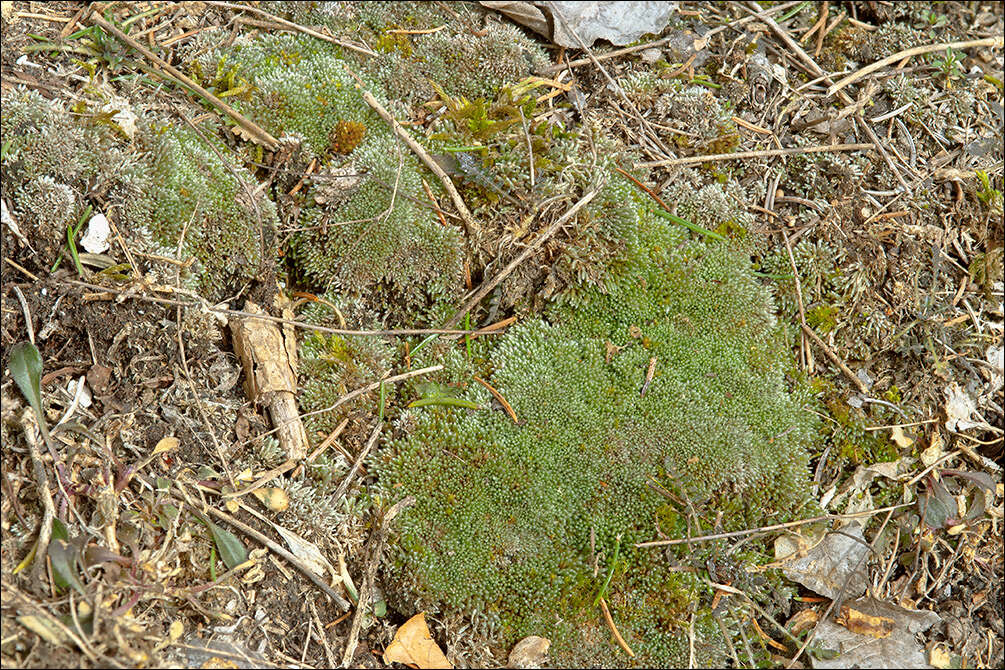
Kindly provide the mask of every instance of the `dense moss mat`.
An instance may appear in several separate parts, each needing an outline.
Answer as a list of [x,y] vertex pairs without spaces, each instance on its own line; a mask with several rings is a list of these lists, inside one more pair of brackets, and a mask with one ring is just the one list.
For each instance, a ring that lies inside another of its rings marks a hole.
[[[618,272],[609,277],[605,289],[588,289],[517,326],[494,344],[450,355],[451,369],[444,379],[464,389],[460,396],[484,407],[478,410],[436,405],[407,410],[400,421],[408,436],[385,448],[373,464],[388,500],[414,494],[418,504],[403,517],[390,571],[403,610],[439,605],[488,615],[509,642],[529,633],[552,637],[556,663],[625,663],[603,627],[595,601],[608,571],[613,570],[607,598],[620,631],[644,664],[677,665],[687,662],[686,624],[694,610],[700,629],[712,619],[697,604],[704,589],[692,574],[670,571],[665,553],[632,545],[663,533],[679,538],[685,525],[671,502],[647,481],[705,502],[705,510],[724,511],[723,525],[733,528],[791,515],[807,502],[805,448],[816,430],[807,392],[785,374],[790,355],[782,329],[774,321],[769,293],[750,272],[748,255],[721,242],[690,240],[690,233],[648,212],[623,181],[608,188],[601,200],[621,203],[620,214],[631,218]],[[516,426],[481,385],[470,383],[472,374],[486,375],[521,419]],[[699,635],[698,654],[708,664],[718,659],[717,635]],[[603,555],[599,576],[594,577],[590,536]],[[655,374],[642,394],[650,368]]]

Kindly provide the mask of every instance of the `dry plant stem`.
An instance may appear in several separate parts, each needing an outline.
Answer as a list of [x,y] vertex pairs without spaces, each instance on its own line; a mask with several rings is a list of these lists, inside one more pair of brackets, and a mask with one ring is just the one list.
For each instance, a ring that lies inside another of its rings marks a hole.
[[987,47],[998,48],[1003,45],[1003,37],[997,36],[983,39],[919,46],[901,51],[866,66],[834,83],[827,91],[828,96],[832,95],[854,82],[886,66],[914,56],[949,49],[955,49],[959,50],[977,47]]
[[911,187],[904,179],[883,146],[880,140],[868,124],[860,114],[856,114],[855,119],[873,142],[876,149],[880,154],[903,188],[909,195],[913,193]]
[[150,61],[161,68],[165,75],[199,94],[232,119],[245,130],[258,142],[273,151],[278,145],[278,141],[266,131],[246,118],[234,109],[163,60],[141,44],[105,20],[94,11],[89,20],[131,47],[139,52]]
[[334,668],[336,664],[335,655],[329,643],[327,631],[322,624],[315,605],[312,599],[307,599],[311,612],[314,623],[317,628],[317,635],[323,647],[328,666]]
[[48,626],[57,630],[76,645],[94,665],[101,665],[108,664],[114,667],[123,667],[112,659],[104,656],[99,657],[93,649],[79,636],[59,619],[55,617],[33,600],[23,593],[12,583],[4,581],[0,585],[5,597],[5,606],[8,596],[17,601],[19,607],[24,607],[32,612],[37,617],[44,620]]
[[[829,76],[801,47],[794,39],[771,18],[762,12],[761,8],[754,0],[750,0],[746,3],[752,8],[752,12],[758,15],[758,18],[770,28],[814,75],[821,77],[824,82],[833,83]],[[847,95],[842,94],[841,99],[847,105],[853,102]]]
[[804,323],[801,326],[802,330],[831,360],[841,371],[856,387],[863,395],[868,395],[869,390],[864,383],[810,327]]
[[[181,335],[181,329],[179,326],[176,339],[178,344],[182,370],[204,425],[211,438],[222,466],[232,487],[236,488],[227,458],[205,411],[202,400],[199,396],[192,381],[187,364],[187,360]],[[178,320],[180,325],[181,320],[180,307],[178,307]]]
[[620,647],[621,647],[630,658],[635,658],[635,654],[628,645],[616,627],[608,607],[604,598],[600,596],[599,603],[606,622]]
[[338,504],[346,492],[360,466],[375,445],[381,432],[382,424],[379,422],[374,428],[365,446],[353,464],[349,472],[347,473],[330,499],[333,504]]
[[363,615],[367,608],[373,589],[373,584],[376,572],[379,565],[390,523],[400,512],[414,504],[416,500],[414,496],[408,496],[398,502],[382,514],[379,513],[375,529],[368,543],[367,550],[368,558],[364,580],[359,593],[359,598],[352,622],[349,635],[342,659],[342,667],[353,667],[352,660],[354,656],[362,623]]
[[563,215],[538,236],[531,244],[496,276],[482,284],[471,299],[466,302],[464,306],[449,319],[445,325],[448,328],[454,326],[490,292],[546,241],[558,231],[564,224],[575,216],[579,210],[591,201],[599,191],[598,187],[586,194]]
[[[107,287],[74,280],[67,280],[61,283],[90,289],[111,295],[126,295],[131,298],[152,303],[190,307],[221,315],[254,318],[290,325],[296,328],[318,332],[349,336],[405,336],[439,334],[444,335],[465,335],[472,336],[498,334],[501,327],[487,328],[470,331],[451,329],[409,329],[363,330],[338,329],[312,325],[306,323],[265,314],[259,314],[210,306],[206,301],[187,301],[152,297],[136,293],[132,290]],[[152,287],[158,291],[170,293],[185,293],[169,286]]]
[[443,170],[432,158],[419,143],[410,136],[393,117],[373,96],[369,91],[362,89],[361,94],[365,102],[391,127],[393,131],[422,161],[440,180],[468,228],[469,235],[479,228],[466,205],[447,174]]
[[486,388],[495,398],[499,402],[515,424],[520,425],[516,414],[512,407],[501,394],[501,393],[484,380],[477,376],[473,376],[474,380]]
[[[268,471],[252,484],[241,490],[221,495],[224,499],[231,498],[241,497],[250,493],[297,466],[300,461],[297,459],[290,459],[281,465]],[[305,459],[305,463],[310,463],[321,453],[331,445],[348,424],[348,417],[342,421],[320,446]]]
[[46,563],[47,551],[51,537],[53,522],[55,515],[55,506],[49,486],[49,482],[42,459],[36,434],[38,427],[32,408],[26,408],[21,417],[21,423],[32,461],[38,493],[43,505],[43,517],[35,549],[35,556],[32,569],[32,577],[35,583],[40,588],[46,581],[44,572]]
[[291,30],[298,31],[317,39],[341,46],[352,51],[369,56],[374,56],[378,54],[367,48],[363,47],[328,36],[301,25],[288,21],[263,10],[248,5],[211,0],[208,4],[234,10],[251,12]]
[[754,158],[803,154],[829,152],[857,151],[874,148],[874,143],[852,143],[850,144],[836,144],[807,147],[798,147],[706,155],[666,160],[635,163],[633,167],[638,168],[645,168],[679,166],[698,164],[702,163]]
[[[801,284],[797,267],[794,258],[791,242],[786,232],[782,229],[782,233],[791,267],[792,268],[796,291],[799,316],[801,326],[805,328],[807,326],[805,316],[804,304],[802,299]],[[804,362],[806,362],[806,336],[802,335],[800,342],[800,348]]]
[[915,505],[912,503],[904,503],[896,505],[866,511],[847,514],[828,514],[801,520],[744,530],[671,540],[665,540],[637,543],[633,546],[640,548],[675,545],[696,542],[702,542],[743,536],[805,525],[822,521],[856,519]]
[[301,419],[331,411],[351,400],[370,391],[376,390],[383,384],[395,383],[401,381],[420,375],[438,371],[444,368],[442,364],[439,364],[411,371],[390,377],[381,380],[355,390],[347,394],[328,407],[310,412],[302,415]]
[[[259,531],[229,515],[210,506],[204,506],[205,511],[216,518],[230,525],[271,550],[289,562],[304,574],[327,595],[328,595],[341,610],[345,611],[349,610],[349,603],[345,599],[291,553]],[[156,486],[153,482],[141,475],[137,475],[151,486]],[[175,495],[180,501],[186,498]]]
[[664,156],[674,155],[660,138],[649,122],[642,115],[634,103],[630,100],[621,87],[595,57],[591,49],[587,46],[579,35],[571,26],[558,9],[553,2],[547,2],[548,6],[554,18],[562,21],[565,25],[566,30],[575,37],[580,46],[587,54],[590,59],[603,75],[609,86],[613,88],[640,124],[640,128],[648,133],[649,138]]

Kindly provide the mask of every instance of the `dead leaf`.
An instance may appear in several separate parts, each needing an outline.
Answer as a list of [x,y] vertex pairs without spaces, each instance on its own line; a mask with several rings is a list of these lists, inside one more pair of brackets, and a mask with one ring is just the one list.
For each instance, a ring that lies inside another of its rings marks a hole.
[[845,604],[841,609],[841,615],[836,621],[851,631],[861,635],[866,635],[877,638],[886,638],[894,631],[894,620],[887,617],[869,615],[852,608]]
[[509,654],[507,668],[520,668],[524,669],[535,668],[540,668],[546,665],[548,651],[550,647],[550,640],[539,636],[528,636],[518,642]]
[[820,621],[815,628],[814,643],[818,650],[811,658],[813,668],[929,668],[926,651],[918,644],[915,636],[941,621],[940,616],[930,611],[905,609],[873,598],[867,597],[848,603],[849,608],[869,616],[893,620],[892,632],[888,636],[880,638],[859,634],[828,619]]
[[783,572],[788,579],[798,582],[813,591],[829,598],[835,598],[843,585],[847,584],[844,593],[852,597],[860,595],[866,590],[867,580],[864,559],[869,550],[860,525],[854,522],[842,528],[842,533],[832,533],[801,557],[786,563],[782,566]]
[[920,458],[923,464],[926,468],[934,464],[944,455],[943,446],[943,441],[941,436],[937,431],[932,435],[929,447],[923,451]]
[[253,490],[252,494],[260,500],[266,507],[275,512],[284,512],[289,506],[290,499],[286,491],[281,488],[275,487],[267,487]]
[[956,382],[952,382],[945,389],[946,397],[945,410],[947,417],[945,424],[946,429],[952,431],[962,431],[980,424],[970,421],[970,417],[977,410],[976,401]]
[[304,539],[297,534],[277,524],[272,524],[290,548],[291,552],[319,577],[327,581],[332,577],[337,577],[337,572],[318,547],[314,544]]
[[172,436],[167,436],[159,440],[151,455],[155,455],[171,451],[177,448],[180,444],[179,438]]
[[421,612],[411,618],[399,628],[392,641],[383,654],[385,663],[398,662],[422,669],[447,669],[453,667],[437,644],[433,641],[425,620],[425,613]]
[[904,448],[910,447],[914,443],[914,439],[905,434],[901,426],[893,426],[891,433],[891,438],[899,447]]
[[48,620],[32,615],[25,615],[15,618],[20,624],[46,641],[50,645],[57,646],[62,644],[67,640],[62,631],[51,624]]
[[790,618],[786,625],[792,635],[797,636],[802,632],[811,628],[816,624],[819,619],[819,613],[814,609],[805,609],[798,612]]

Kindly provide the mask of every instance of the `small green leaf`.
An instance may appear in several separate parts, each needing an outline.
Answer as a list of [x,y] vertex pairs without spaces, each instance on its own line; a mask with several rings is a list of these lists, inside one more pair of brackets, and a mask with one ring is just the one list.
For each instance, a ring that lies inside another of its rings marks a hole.
[[84,588],[77,575],[77,563],[78,553],[75,547],[69,542],[63,539],[53,539],[50,543],[48,549],[48,555],[51,561],[53,575],[53,579],[57,586],[64,589],[71,586],[82,595],[86,595]]
[[214,541],[219,551],[221,558],[228,569],[232,569],[248,560],[248,552],[244,546],[237,537],[228,531],[219,527],[206,519],[205,521],[213,536]]
[[19,388],[32,407],[40,423],[44,422],[40,389],[40,380],[43,367],[39,352],[35,345],[29,342],[20,342],[11,348],[9,363],[9,370]]

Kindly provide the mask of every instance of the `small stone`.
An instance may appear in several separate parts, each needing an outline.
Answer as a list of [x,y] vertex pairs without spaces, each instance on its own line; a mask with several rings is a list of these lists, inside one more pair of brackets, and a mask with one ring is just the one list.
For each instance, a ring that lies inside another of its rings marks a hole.
[[508,658],[507,668],[519,668],[523,669],[540,668],[545,665],[550,644],[550,640],[537,636],[529,636],[516,643]]

